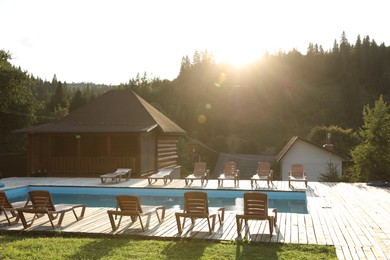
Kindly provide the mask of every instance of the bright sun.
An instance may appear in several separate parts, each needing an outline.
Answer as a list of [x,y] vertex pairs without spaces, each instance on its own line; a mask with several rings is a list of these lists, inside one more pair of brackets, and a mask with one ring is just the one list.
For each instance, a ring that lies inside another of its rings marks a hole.
[[227,63],[239,68],[255,61],[259,60],[263,56],[266,51],[264,47],[256,45],[257,46],[251,46],[248,44],[236,43],[232,43],[229,45],[227,45],[214,51],[215,58],[218,63]]

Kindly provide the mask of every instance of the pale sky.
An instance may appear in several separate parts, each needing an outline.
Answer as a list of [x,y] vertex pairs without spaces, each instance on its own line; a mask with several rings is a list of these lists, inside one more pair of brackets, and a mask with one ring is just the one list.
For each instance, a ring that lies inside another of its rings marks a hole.
[[100,0],[0,0],[0,48],[11,53],[13,58],[11,62],[37,77],[51,81],[55,73],[59,81],[74,82],[88,82],[110,84],[126,83],[137,74],[147,72],[149,76],[172,80],[178,75],[182,56],[188,55],[191,59],[195,51],[207,50],[213,53],[217,62],[229,62],[239,65],[259,59],[267,51],[271,53],[280,50],[288,51],[294,48],[305,54],[309,43],[319,43],[326,51],[332,47],[334,40],[339,42],[341,34],[345,30],[349,42],[354,44],[358,34],[362,37],[368,35],[379,44],[383,42],[389,47],[390,41],[389,27],[390,26],[389,0],[267,0],[233,0]]

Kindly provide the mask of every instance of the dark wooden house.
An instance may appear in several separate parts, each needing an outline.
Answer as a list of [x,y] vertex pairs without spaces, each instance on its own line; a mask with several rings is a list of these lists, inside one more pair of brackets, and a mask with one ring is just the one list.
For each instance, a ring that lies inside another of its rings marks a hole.
[[155,172],[159,169],[178,165],[178,138],[186,132],[139,96],[130,90],[113,90],[107,92],[54,123],[35,126],[14,131],[16,133],[25,133],[28,137],[28,176],[32,176],[38,172],[45,173],[49,176],[88,176],[95,177],[99,174],[111,172],[117,168],[133,168],[132,176],[143,176]]

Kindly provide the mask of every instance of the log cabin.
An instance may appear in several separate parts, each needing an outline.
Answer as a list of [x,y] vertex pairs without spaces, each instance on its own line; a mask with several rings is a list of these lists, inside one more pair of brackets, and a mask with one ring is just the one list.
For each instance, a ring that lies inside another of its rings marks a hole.
[[28,176],[43,174],[47,176],[80,177],[95,177],[103,173],[111,172],[118,168],[132,168],[132,177],[139,177],[146,176],[166,167],[173,167],[178,165],[178,137],[185,135],[185,131],[155,108],[131,90],[111,90],[80,107],[61,119],[53,123],[34,126],[13,131],[14,133],[27,134]]

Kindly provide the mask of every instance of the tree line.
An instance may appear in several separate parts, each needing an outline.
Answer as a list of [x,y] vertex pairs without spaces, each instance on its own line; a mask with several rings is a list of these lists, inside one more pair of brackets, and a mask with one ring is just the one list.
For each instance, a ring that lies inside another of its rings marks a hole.
[[192,57],[184,56],[181,62],[180,72],[174,80],[166,80],[149,77],[147,73],[141,74],[120,85],[98,85],[91,83],[63,83],[54,76],[51,82],[35,77],[27,72],[10,64],[11,54],[0,50],[0,118],[3,123],[0,140],[2,153],[23,150],[25,146],[22,139],[11,134],[12,130],[38,124],[53,122],[101,94],[111,89],[132,89],[188,132],[189,137],[198,139],[212,149],[222,152],[256,154],[271,150],[277,151],[293,136],[297,135],[308,138],[322,145],[326,140],[326,132],[333,132],[332,136],[336,151],[349,156],[351,149],[362,141],[359,132],[364,120],[362,113],[364,107],[373,104],[381,96],[384,102],[390,102],[390,48],[383,43],[379,44],[368,36],[362,38],[358,36],[355,43],[350,43],[343,31],[339,41],[335,40],[331,50],[324,50],[320,44],[310,43],[304,55],[295,49],[266,55],[257,61],[238,68],[228,64],[216,63],[212,53],[206,51],[196,51]]

